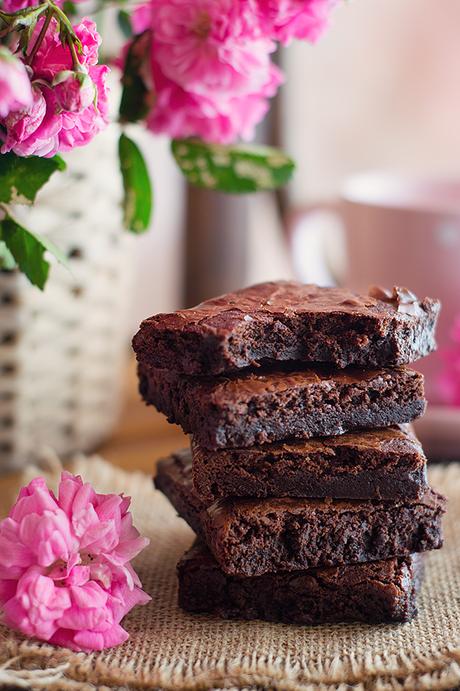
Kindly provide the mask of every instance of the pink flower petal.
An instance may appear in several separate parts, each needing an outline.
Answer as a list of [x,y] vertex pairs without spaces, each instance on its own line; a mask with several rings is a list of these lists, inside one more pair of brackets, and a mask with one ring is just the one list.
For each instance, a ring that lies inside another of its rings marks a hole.
[[17,501],[11,510],[9,516],[16,521],[19,522],[27,515],[31,513],[42,514],[45,510],[54,511],[58,508],[54,497],[47,487],[44,478],[39,477],[31,481],[28,486],[22,489],[20,493]]
[[91,570],[89,565],[78,565],[73,568],[69,574],[66,579],[66,585],[71,586],[83,586],[90,580],[91,576]]
[[101,650],[105,648],[113,647],[125,642],[129,637],[128,633],[118,624],[116,624],[105,632],[101,633],[89,631],[80,631],[75,634],[74,643],[81,650]]
[[99,632],[103,632],[114,625],[112,614],[107,608],[81,608],[74,606],[66,611],[63,616],[59,618],[58,623],[59,627],[76,630],[93,630]]
[[61,475],[61,479],[58,492],[58,502],[63,511],[70,516],[75,496],[79,489],[83,484],[82,480],[80,476],[74,476],[70,473],[64,470]]
[[71,594],[73,602],[79,607],[84,608],[100,608],[105,606],[108,595],[96,582],[91,581],[82,586],[71,586],[69,590]]
[[0,604],[2,604],[14,597],[16,593],[17,581],[15,580],[4,579],[0,579]]
[[6,539],[0,534],[0,563],[2,568],[19,567],[28,567],[34,563],[34,556],[31,550],[18,541],[13,541]]
[[111,556],[116,558],[121,563],[125,563],[132,560],[136,556],[149,544],[149,540],[143,537],[139,537],[134,539],[128,540],[118,545]]

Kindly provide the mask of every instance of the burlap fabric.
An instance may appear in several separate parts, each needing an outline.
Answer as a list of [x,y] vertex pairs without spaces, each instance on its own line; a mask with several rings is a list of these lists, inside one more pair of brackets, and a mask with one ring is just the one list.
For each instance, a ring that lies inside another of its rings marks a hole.
[[[0,682],[22,688],[58,690],[75,689],[213,689],[222,688],[245,689],[271,688],[289,691],[363,689],[450,689],[460,685],[460,464],[435,468],[430,472],[432,484],[449,498],[449,509],[445,524],[446,541],[443,550],[428,555],[426,578],[419,600],[419,615],[413,623],[397,626],[342,625],[305,628],[259,622],[222,621],[208,616],[191,616],[180,611],[176,603],[175,563],[192,541],[192,532],[175,514],[162,495],[154,491],[149,478],[141,474],[127,474],[96,458],[79,458],[72,468],[102,491],[124,491],[132,496],[136,524],[151,540],[151,546],[138,558],[137,567],[145,587],[152,597],[151,604],[137,609],[124,621],[132,636],[127,643],[116,649],[93,655],[78,654],[25,640],[7,631],[2,631]],[[1,492],[3,510],[8,506],[12,494]]]

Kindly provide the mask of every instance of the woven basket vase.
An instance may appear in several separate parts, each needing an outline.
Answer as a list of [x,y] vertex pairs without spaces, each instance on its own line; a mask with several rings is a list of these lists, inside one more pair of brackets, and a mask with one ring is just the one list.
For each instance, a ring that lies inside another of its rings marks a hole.
[[123,365],[128,351],[127,313],[131,284],[131,238],[121,228],[121,184],[117,158],[117,128],[112,125],[87,147],[75,150],[65,156],[68,167],[64,173],[56,173],[40,193],[34,206],[16,208],[15,213],[30,229],[47,235],[69,258],[70,271],[54,261],[44,293],[34,287],[18,272],[0,272],[0,472],[20,467],[33,460],[44,446],[53,447],[60,455],[93,448],[110,433],[119,412]]

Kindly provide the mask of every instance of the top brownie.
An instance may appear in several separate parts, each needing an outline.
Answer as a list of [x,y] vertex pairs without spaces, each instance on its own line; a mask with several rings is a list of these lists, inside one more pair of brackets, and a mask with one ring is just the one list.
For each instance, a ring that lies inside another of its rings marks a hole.
[[204,302],[194,308],[167,314],[161,314],[145,319],[133,340],[133,346],[140,364],[196,375],[224,373],[272,361],[328,362],[340,368],[352,365],[363,367],[381,367],[408,364],[432,352],[436,347],[434,334],[440,303],[430,298],[419,299],[405,288],[394,288],[390,291],[379,288],[372,288],[369,295],[359,295],[342,288],[327,288],[293,282],[280,281],[260,284]]

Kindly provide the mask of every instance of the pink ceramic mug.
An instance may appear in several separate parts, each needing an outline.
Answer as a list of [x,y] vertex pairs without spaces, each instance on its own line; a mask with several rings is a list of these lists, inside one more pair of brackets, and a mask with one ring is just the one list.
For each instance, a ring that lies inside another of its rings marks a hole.
[[[334,281],[364,292],[372,284],[387,286],[400,285],[408,287],[419,296],[438,297],[443,304],[437,332],[439,349],[437,353],[417,363],[415,367],[425,373],[427,394],[431,404],[447,404],[438,381],[444,366],[442,352],[450,343],[452,326],[455,319],[460,317],[460,179],[413,179],[379,173],[356,175],[346,182],[339,201],[332,204],[315,205],[295,214],[290,225],[290,234],[296,271],[303,280]],[[311,214],[322,210],[334,213],[340,220],[341,231],[320,231]],[[311,261],[312,251],[321,246],[321,258]],[[460,418],[456,417],[456,422],[460,441]]]

